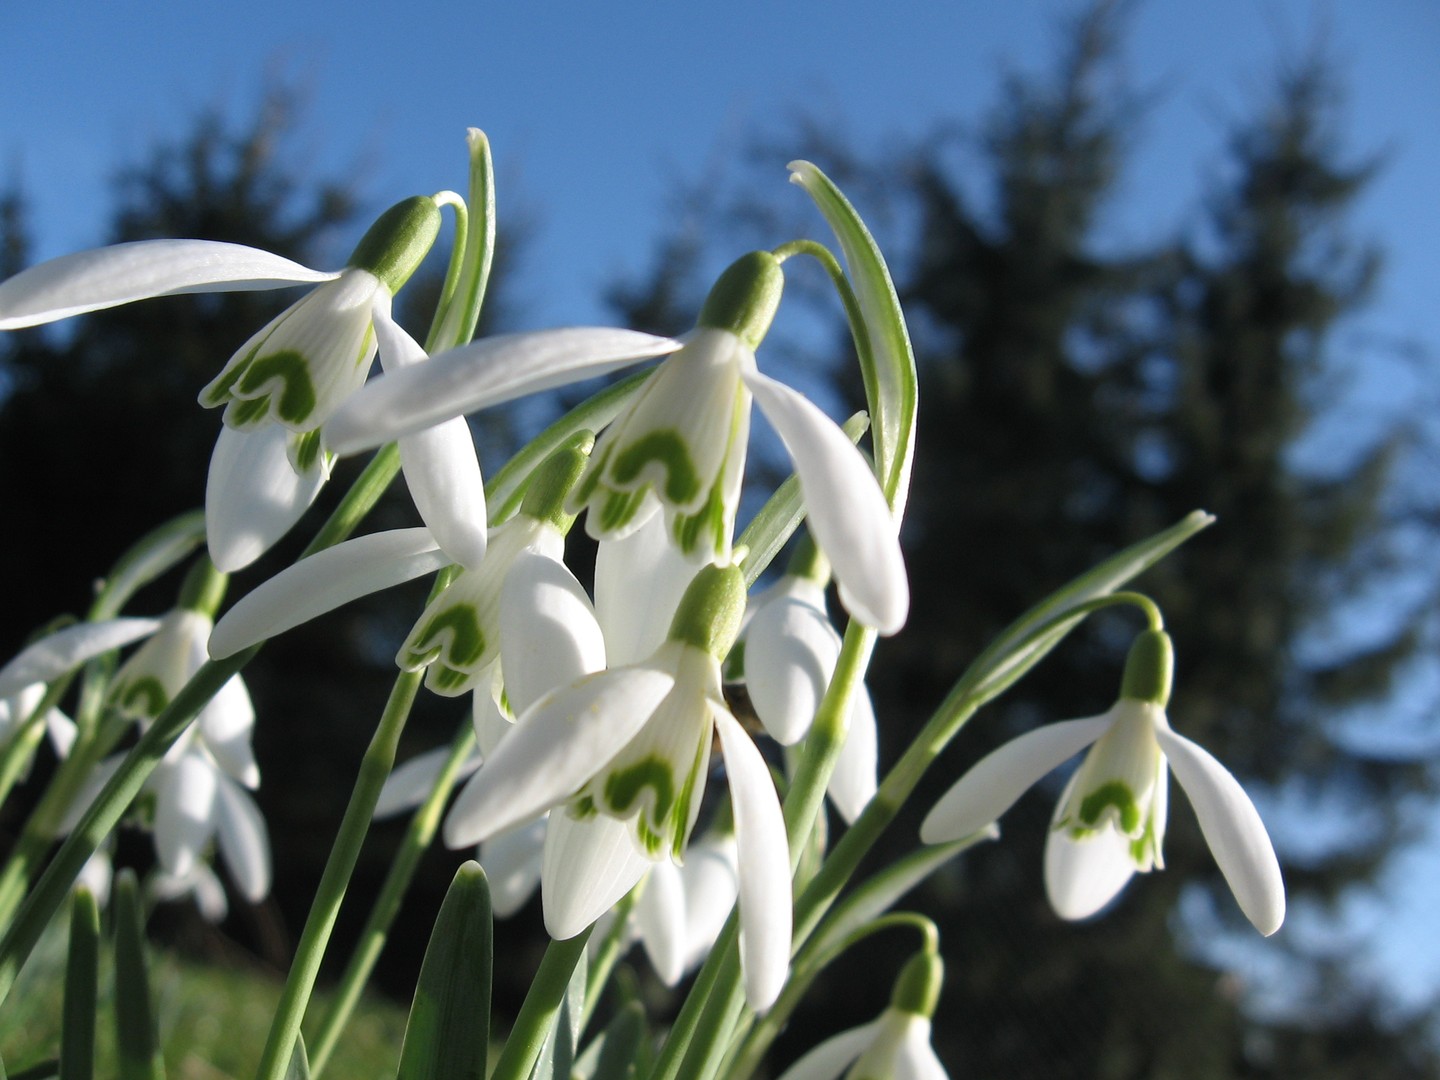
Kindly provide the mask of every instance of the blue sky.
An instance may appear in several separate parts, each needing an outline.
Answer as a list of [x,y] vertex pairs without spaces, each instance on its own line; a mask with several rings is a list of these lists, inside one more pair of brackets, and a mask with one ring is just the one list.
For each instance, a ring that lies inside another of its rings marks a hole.
[[[723,4],[550,2],[473,3],[261,0],[226,5],[196,0],[10,0],[0,48],[0,176],[18,177],[28,193],[38,258],[99,242],[113,170],[214,104],[245,117],[270,70],[295,78],[310,94],[309,118],[298,142],[321,173],[356,166],[377,208],[407,195],[465,186],[463,132],[472,124],[488,131],[498,161],[500,210],[522,204],[539,225],[521,292],[536,326],[606,319],[600,293],[615,276],[644,268],[677,182],[700,179],[755,130],[783,134],[787,118],[810,113],[844,130],[854,146],[877,155],[946,121],[976,124],[994,101],[1002,69],[1044,65],[1054,41],[1053,21],[1076,5],[1052,0],[873,3],[730,0]],[[1440,170],[1440,6],[1427,0],[1322,5],[1302,0],[1215,0],[1202,4],[1154,0],[1137,7],[1123,57],[1133,85],[1159,92],[1107,223],[1107,240],[1120,246],[1196,222],[1197,199],[1222,143],[1225,122],[1249,114],[1280,54],[1299,55],[1324,27],[1350,80],[1345,142],[1356,153],[1385,152],[1387,164],[1358,207],[1356,226],[1386,246],[1388,265],[1374,306],[1345,331],[1350,342],[1416,341],[1433,353],[1440,336],[1440,217],[1434,190]],[[1432,921],[1437,839],[1409,857],[1418,874],[1396,874],[1394,900],[1366,901],[1366,917],[1399,930],[1377,936],[1377,962],[1411,997],[1440,990],[1440,956]],[[798,200],[779,156],[774,164],[775,200]]]

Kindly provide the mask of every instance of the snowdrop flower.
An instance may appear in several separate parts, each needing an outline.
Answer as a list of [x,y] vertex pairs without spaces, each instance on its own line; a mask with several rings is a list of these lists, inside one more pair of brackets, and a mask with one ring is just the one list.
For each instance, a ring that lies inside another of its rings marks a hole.
[[316,287],[254,335],[199,394],[202,406],[224,407],[226,428],[216,445],[207,486],[207,530],[213,560],[224,570],[236,570],[254,560],[294,523],[313,500],[329,471],[317,430],[339,402],[364,382],[376,349],[376,327],[389,321],[388,303],[377,313],[375,300],[392,296],[414,271],[439,232],[440,212],[433,198],[416,196],[389,209],[365,234],[343,271],[316,272],[276,255],[240,245],[205,240],[158,240],[131,242],[65,256],[29,269],[0,284],[0,330],[27,327],[147,298],[193,292],[252,291],[312,283]]
[[757,1011],[774,1003],[788,970],[791,901],[788,851],[782,813],[767,767],[753,743],[723,703],[719,665],[736,637],[744,606],[744,578],[736,565],[703,567],[684,595],[667,640],[646,661],[590,675],[544,695],[525,712],[459,797],[445,823],[446,843],[464,847],[564,803],[564,812],[552,813],[542,872],[542,892],[547,930],[559,940],[581,932],[635,885],[653,862],[681,860],[702,799],[713,736],[717,733],[729,775],[739,853],[742,963],[747,999]]
[[1167,817],[1168,775],[1172,770],[1195,810],[1203,834],[1244,915],[1267,937],[1284,921],[1284,888],[1276,856],[1260,817],[1234,776],[1201,747],[1172,731],[1166,717],[1173,663],[1169,636],[1152,629],[1138,636],[1128,656],[1120,699],[1102,716],[1048,725],[1021,736],[987,755],[941,798],[922,824],[921,837],[927,843],[945,842],[976,831],[1000,816],[1025,790],[1076,752],[1091,748],[1065,789],[1055,810],[1045,853],[1045,881],[1051,904],[1062,918],[1079,919],[1093,914],[1113,899],[1134,873],[1162,867],[1161,849]]
[[[32,683],[6,698],[0,699],[0,745],[7,743],[33,716],[45,697],[46,687],[44,683]],[[75,723],[58,708],[50,708],[43,719],[47,734],[57,755],[62,758],[67,756],[76,736]]]
[[834,566],[844,604],[858,619],[886,634],[899,630],[908,612],[909,593],[894,520],[869,464],[835,423],[801,394],[757,371],[754,352],[770,326],[784,283],[779,263],[767,252],[743,256],[722,275],[703,308],[696,329],[683,341],[653,338],[631,344],[616,330],[614,342],[576,337],[575,346],[557,339],[474,344],[373,381],[340,407],[325,429],[326,444],[341,454],[367,448],[449,418],[525,394],[610,371],[639,359],[672,352],[598,441],[590,466],[569,501],[572,512],[588,506],[587,529],[598,538],[622,537],[662,508],[674,540],[698,562],[726,559],[739,496],[753,398],[783,438],[799,477],[812,533]]
[[[802,544],[780,581],[755,598],[744,633],[744,676],[751,704],[769,734],[786,747],[797,743],[808,731],[831,680],[843,643],[826,614],[824,588],[830,570],[811,542]],[[846,737],[827,790],[844,820],[853,823],[877,789],[877,737],[875,717],[869,693],[862,682],[852,697]]]
[[810,1051],[781,1075],[780,1080],[835,1080],[843,1076],[848,1080],[946,1080],[947,1074],[931,1046],[932,1019],[939,988],[939,958],[929,953],[913,957],[897,982],[890,1006],[875,1021],[832,1037]]

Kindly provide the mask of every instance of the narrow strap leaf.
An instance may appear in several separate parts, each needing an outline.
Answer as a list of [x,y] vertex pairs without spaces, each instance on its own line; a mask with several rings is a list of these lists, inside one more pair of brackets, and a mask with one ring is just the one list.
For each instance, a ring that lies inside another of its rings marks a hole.
[[99,927],[98,909],[94,896],[85,888],[74,891],[71,910],[70,933],[63,999],[59,1075],[62,1080],[91,1080],[94,1074],[95,1030],[98,989],[97,982]]
[[148,966],[145,954],[144,916],[134,871],[127,869],[117,877],[113,909],[115,925],[115,1015],[117,1027],[117,1054],[120,1080],[164,1080],[164,1067],[159,1045],[156,1017],[152,1008]]

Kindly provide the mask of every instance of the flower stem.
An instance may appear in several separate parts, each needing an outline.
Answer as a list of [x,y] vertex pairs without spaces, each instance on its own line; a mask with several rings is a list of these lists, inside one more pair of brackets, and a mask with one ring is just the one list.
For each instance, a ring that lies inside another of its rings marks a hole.
[[258,1080],[281,1080],[286,1075],[305,1010],[328,942],[381,790],[393,766],[398,742],[423,677],[423,671],[403,672],[397,678],[377,728],[361,762],[352,794],[331,850],[278,1005],[256,1075]]
[[332,1004],[309,1048],[311,1077],[319,1076],[333,1051],[357,1003],[384,945],[421,857],[431,844],[440,822],[442,810],[453,788],[461,766],[473,744],[473,727],[467,718],[451,746],[451,751],[426,800],[413,816],[340,982]]
[[627,932],[630,915],[640,891],[644,887],[643,883],[631,889],[615,906],[610,928],[593,953],[586,979],[586,991],[581,1018],[581,1034],[591,1019],[615,965],[627,946]]
[[527,1080],[540,1054],[551,1027],[560,1011],[575,967],[583,958],[592,927],[567,940],[551,940],[489,1080]]

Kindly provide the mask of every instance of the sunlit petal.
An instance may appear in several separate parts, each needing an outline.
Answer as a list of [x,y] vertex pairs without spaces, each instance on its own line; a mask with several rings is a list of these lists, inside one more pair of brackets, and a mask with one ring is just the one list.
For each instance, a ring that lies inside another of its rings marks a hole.
[[221,659],[363,596],[441,569],[449,561],[424,528],[414,528],[367,535],[328,548],[295,563],[248,594],[218,621],[209,641],[210,656]]
[[187,875],[195,864],[202,849],[215,832],[215,804],[218,781],[216,771],[197,754],[182,754],[175,763],[167,763],[157,771],[154,834],[157,857],[167,872],[179,876]]
[[[745,668],[746,684],[756,712],[769,734],[783,745],[791,745],[806,735],[833,673],[842,642],[823,611],[808,599],[785,592],[761,596],[746,631]],[[781,582],[775,589],[804,586],[792,578]]]
[[215,802],[216,832],[219,850],[232,879],[242,895],[252,903],[257,903],[268,894],[271,882],[271,857],[268,830],[258,807],[246,791],[223,775],[219,779]]
[[1073,838],[1067,828],[1056,826],[1079,776],[1079,771],[1071,778],[1058,803],[1046,843],[1044,857],[1044,877],[1047,894],[1052,907],[1061,918],[1070,920],[1083,919],[1098,912],[1120,892],[1138,868],[1130,852],[1132,840],[1124,834],[1108,826],[1089,833],[1079,839]]
[[1266,936],[1274,933],[1283,922],[1286,906],[1283,881],[1277,859],[1267,833],[1255,807],[1233,775],[1202,747],[1162,726],[1155,732],[1175,776],[1194,808],[1204,836],[1219,867],[1247,918]]
[[238,571],[259,558],[302,517],[325,483],[326,471],[319,458],[309,469],[298,473],[289,459],[287,441],[291,434],[281,425],[271,424],[246,433],[223,425],[210,461],[205,502],[206,532],[210,556],[217,568],[228,573]]
[[645,952],[657,974],[666,986],[675,986],[684,975],[687,956],[686,895],[681,869],[667,858],[653,864],[639,899],[635,905],[633,917]]
[[33,684],[49,682],[73,670],[93,657],[123,646],[155,632],[161,624],[159,620],[144,618],[119,618],[97,622],[81,623],[64,628],[29,645],[0,669],[0,698],[8,698]]
[[853,823],[877,791],[878,749],[877,725],[873,705],[867,688],[862,683],[855,691],[847,736],[836,762],[827,790],[842,818],[848,823]]
[[502,663],[506,691],[512,709],[521,714],[546,693],[606,666],[606,647],[588,597],[583,588],[562,562],[529,550],[516,556],[501,591],[499,615]]
[[718,707],[713,711],[729,780],[740,859],[740,953],[747,1003],[758,1012],[767,1009],[777,999],[788,975],[792,928],[792,897],[787,837],[783,816],[769,771],[755,744],[728,712]]
[[378,378],[355,394],[334,413],[325,427],[326,445],[339,455],[371,448],[446,420],[538,391],[606,373],[644,359],[675,351],[682,344],[675,340],[614,328],[570,328],[489,337],[433,357],[427,362]]
[[604,633],[608,662],[613,666],[639,662],[653,653],[666,639],[678,602],[699,568],[684,556],[672,541],[662,514],[654,513],[636,530],[622,539],[599,542],[595,566],[595,614]]
[[443,825],[445,841],[450,848],[467,847],[563,802],[619,751],[640,728],[675,682],[670,674],[650,668],[636,667],[605,671],[543,696],[500,742],[486,762],[461,793]]
[[803,395],[755,370],[743,376],[760,408],[779,433],[793,461],[801,487],[810,528],[818,546],[829,559],[845,605],[857,619],[884,634],[891,634],[903,627],[909,608],[909,587],[894,520],[869,464],[840,428]]
[[911,1015],[908,1019],[907,1026],[896,1051],[893,1080],[948,1080],[948,1075],[931,1045],[931,1021],[923,1017]]
[[1009,741],[980,760],[945,793],[922,822],[920,836],[924,843],[944,843],[974,833],[998,819],[1019,797],[1042,777],[1100,737],[1111,725],[1108,715],[1045,725]]
[[199,728],[206,747],[222,770],[248,788],[255,788],[259,782],[259,771],[252,748],[252,738],[255,716],[253,705],[243,680],[237,675],[225,683],[201,712],[198,719]]
[[169,240],[129,242],[63,256],[30,268],[0,284],[0,330],[19,329],[150,297],[198,291],[237,291],[260,290],[332,280],[340,275],[313,271],[280,256],[241,245],[204,240]]

